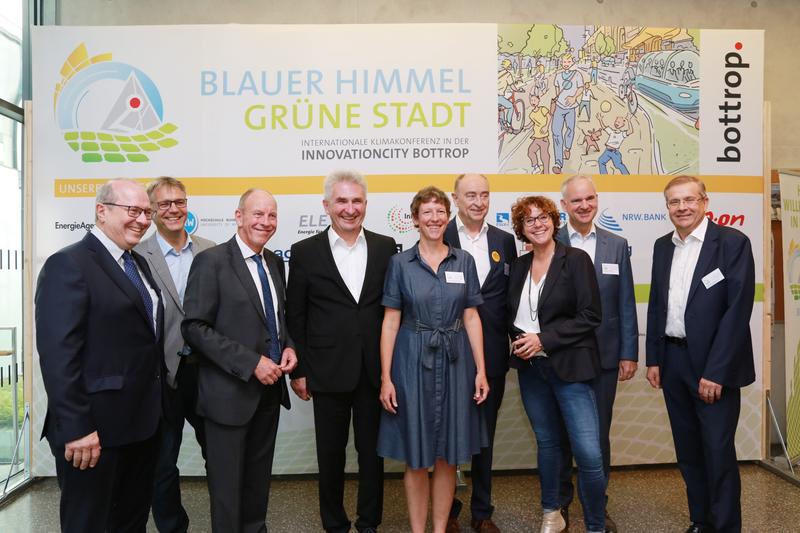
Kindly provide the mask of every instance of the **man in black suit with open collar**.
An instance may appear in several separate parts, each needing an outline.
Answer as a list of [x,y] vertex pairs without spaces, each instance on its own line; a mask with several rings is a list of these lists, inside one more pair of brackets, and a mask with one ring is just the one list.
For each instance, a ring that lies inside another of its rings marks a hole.
[[[473,457],[471,473],[472,483],[471,509],[472,513],[471,526],[477,532],[492,533],[500,531],[491,519],[494,508],[491,503],[491,480],[493,445],[498,413],[504,396],[506,374],[508,370],[509,346],[507,323],[507,295],[510,266],[517,256],[515,240],[511,234],[486,223],[489,206],[489,183],[485,176],[478,174],[462,174],[456,178],[452,197],[458,209],[457,215],[449,223],[445,232],[445,241],[453,247],[465,249],[475,258],[484,303],[478,307],[483,329],[485,362],[490,391],[482,407],[488,424],[489,444]],[[457,518],[462,503],[455,499],[447,531],[459,531]]]
[[290,404],[284,375],[292,371],[297,363],[294,347],[286,327],[284,306],[285,298],[283,261],[264,247],[277,230],[277,203],[269,192],[251,188],[241,196],[236,212],[237,234],[227,242],[211,248],[194,258],[189,275],[184,301],[185,318],[181,326],[184,338],[193,351],[201,357],[198,379],[197,411],[205,420],[208,483],[211,502],[212,529],[216,533],[265,533],[270,479],[281,404],[288,409]]
[[158,439],[157,433],[162,410],[163,356],[163,314],[159,291],[143,258],[133,250],[151,224],[152,212],[145,189],[133,180],[117,179],[102,185],[97,191],[94,228],[81,240],[49,256],[39,275],[35,298],[36,343],[49,404],[42,435],[47,438],[56,461],[56,470],[61,491],[60,514],[62,532],[84,533],[112,531],[144,532],[148,517]]
[[755,290],[755,266],[750,240],[737,229],[719,226],[705,217],[708,199],[704,183],[693,176],[679,176],[669,181],[664,191],[668,212],[676,229],[655,241],[653,252],[653,265],[648,308],[646,350],[647,378],[653,388],[662,388],[672,431],[678,465],[686,485],[691,524],[686,533],[737,533],[742,531],[741,510],[741,486],[735,447],[735,436],[740,410],[741,388],[754,382],[755,374],[750,326]]
[[384,279],[389,260],[396,251],[395,239],[365,230],[363,224],[367,202],[367,188],[363,177],[357,172],[343,171],[330,174],[325,180],[323,205],[332,224],[323,232],[294,244],[291,249],[289,279],[287,293],[287,324],[297,346],[299,365],[291,377],[292,388],[302,400],[313,400],[319,479],[320,514],[323,528],[328,532],[349,532],[351,524],[343,505],[346,449],[352,412],[355,445],[358,452],[359,480],[356,528],[361,533],[376,531],[382,519],[383,495],[383,462],[376,450],[381,407],[378,399],[380,387],[380,358],[379,345],[383,311],[381,303]]

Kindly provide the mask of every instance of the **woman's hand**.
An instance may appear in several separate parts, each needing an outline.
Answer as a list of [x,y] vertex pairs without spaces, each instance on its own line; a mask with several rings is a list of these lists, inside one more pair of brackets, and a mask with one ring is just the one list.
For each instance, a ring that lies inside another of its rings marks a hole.
[[487,379],[485,373],[477,373],[475,380],[475,393],[473,397],[477,404],[480,404],[485,401],[488,395],[489,391],[489,387]]
[[512,351],[514,355],[523,360],[529,360],[538,352],[542,351],[543,348],[541,343],[537,334],[533,333],[520,334],[512,343]]
[[395,387],[391,381],[383,381],[381,387],[379,399],[382,405],[385,410],[393,414],[397,414],[397,410],[398,404],[397,404]]

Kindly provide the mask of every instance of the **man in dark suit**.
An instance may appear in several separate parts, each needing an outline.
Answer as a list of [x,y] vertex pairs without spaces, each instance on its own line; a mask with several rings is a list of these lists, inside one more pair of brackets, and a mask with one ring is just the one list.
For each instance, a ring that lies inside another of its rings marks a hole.
[[264,247],[277,229],[277,203],[269,192],[251,188],[241,196],[235,215],[238,229],[235,236],[227,242],[207,250],[194,259],[189,275],[184,302],[185,317],[181,330],[187,343],[202,359],[198,377],[197,411],[205,420],[208,483],[211,502],[212,530],[217,533],[261,533],[267,531],[265,523],[274,450],[281,404],[288,409],[290,405],[284,376],[295,368],[297,361],[293,345],[285,324],[284,263]]
[[39,276],[35,297],[37,350],[49,403],[42,436],[47,438],[54,455],[61,494],[60,513],[62,532],[145,531],[152,490],[162,398],[162,345],[163,315],[159,292],[146,263],[133,249],[150,225],[152,213],[144,187],[134,181],[121,179],[106,183],[97,190],[94,228],[80,241],[55,253],[46,261]]
[[376,454],[377,438],[380,416],[380,362],[379,343],[383,312],[381,304],[384,277],[390,257],[396,253],[396,242],[391,238],[365,230],[363,224],[367,203],[367,188],[363,177],[355,172],[344,171],[331,174],[325,180],[323,205],[332,225],[321,233],[292,245],[287,296],[287,324],[298,349],[299,366],[292,376],[292,388],[302,400],[313,398],[313,403],[319,476],[320,513],[323,527],[327,532],[349,532],[351,524],[343,505],[346,449],[352,412],[355,445],[358,454],[359,480],[356,528],[361,532],[374,532],[381,522],[383,502],[383,460]]
[[738,230],[716,225],[705,216],[708,204],[705,185],[695,177],[679,176],[669,182],[664,191],[668,212],[675,229],[654,243],[652,276],[648,310],[646,349],[647,379],[654,388],[662,388],[672,430],[678,465],[686,484],[691,524],[686,533],[737,532],[742,531],[740,498],[741,488],[735,448],[735,435],[740,409],[740,388],[755,381],[752,343],[749,323],[752,312],[755,287],[754,260],[749,239]]
[[[445,232],[445,241],[452,246],[468,251],[475,260],[484,303],[477,308],[483,325],[485,363],[490,392],[482,407],[488,425],[489,445],[473,458],[471,470],[472,487],[471,508],[471,526],[475,531],[487,533],[500,532],[491,518],[494,508],[491,502],[491,480],[493,445],[498,414],[504,394],[506,374],[508,370],[509,346],[507,323],[507,300],[508,278],[511,264],[517,256],[515,240],[511,234],[485,222],[489,207],[489,183],[485,176],[478,174],[462,174],[456,178],[452,198],[459,211],[449,223]],[[455,499],[448,525],[448,533],[461,531],[457,519],[462,503]]]
[[[557,240],[565,245],[581,248],[588,253],[594,264],[603,307],[603,320],[596,332],[600,357],[601,371],[591,383],[597,403],[604,471],[608,482],[610,471],[610,430],[617,387],[617,382],[631,379],[637,370],[638,358],[638,326],[631,264],[627,240],[596,226],[594,220],[598,210],[598,194],[591,178],[578,175],[566,179],[561,186],[561,206],[568,216],[568,222],[557,232]],[[568,523],[568,508],[573,498],[573,488],[571,480],[572,466],[572,455],[568,440],[565,438],[560,491],[562,513]],[[617,532],[617,527],[606,511],[605,530],[613,533]]]
[[216,245],[211,241],[187,233],[185,228],[188,206],[185,185],[172,177],[161,177],[148,184],[147,192],[154,215],[153,220],[157,229],[154,234],[137,245],[136,250],[144,257],[163,296],[164,310],[164,358],[166,369],[165,400],[152,502],[153,519],[160,533],[186,533],[190,519],[181,503],[179,476],[177,465],[185,419],[194,428],[197,441],[205,458],[205,442],[203,421],[196,413],[197,381],[197,366],[194,361],[178,355],[185,344],[180,329],[184,314],[182,305],[189,271],[195,255]]

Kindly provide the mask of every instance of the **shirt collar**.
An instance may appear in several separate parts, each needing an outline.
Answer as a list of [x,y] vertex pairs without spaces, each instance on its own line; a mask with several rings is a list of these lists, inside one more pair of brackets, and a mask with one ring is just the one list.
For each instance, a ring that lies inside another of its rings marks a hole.
[[689,239],[692,238],[698,241],[702,244],[703,243],[708,226],[708,217],[704,216],[701,222],[687,237],[685,241],[681,239],[676,229],[674,230],[672,236],[672,242],[677,246],[682,246],[688,243]]
[[[417,241],[413,247],[413,254],[410,254],[408,261],[416,260],[421,263],[423,262],[419,251],[419,241]],[[444,244],[448,246],[448,253],[445,257],[442,262],[446,261],[451,257],[455,256],[454,248],[449,244],[445,240]]]
[[338,234],[332,226],[330,226],[328,232],[328,237],[331,248],[334,248],[338,243],[342,246],[348,249],[352,248],[362,243],[365,243],[365,236],[363,226],[360,230],[358,235],[356,241],[352,247],[348,245],[346,241]]
[[[171,255],[178,255],[180,254],[175,252],[173,247],[168,243],[158,231],[156,231],[156,240],[164,256]],[[186,245],[179,251],[182,253],[188,250],[192,250],[192,242],[191,237],[187,235]]]
[[572,239],[576,234],[582,239],[586,240],[593,237],[596,238],[596,227],[593,222],[589,233],[585,237],[581,234],[573,227],[571,225],[569,221],[567,221],[567,229],[569,238]]
[[[469,234],[465,225],[458,214],[455,217],[457,231],[462,234],[472,239]],[[484,218],[484,220],[476,238],[478,238],[487,233],[488,229],[488,225]]]
[[[247,259],[251,258],[255,254],[251,248],[243,241],[237,232],[235,235],[236,242],[239,247],[243,257]],[[263,249],[262,252],[263,255]]]
[[118,246],[95,224],[91,232],[103,245],[108,251],[118,264],[122,256],[125,251]]

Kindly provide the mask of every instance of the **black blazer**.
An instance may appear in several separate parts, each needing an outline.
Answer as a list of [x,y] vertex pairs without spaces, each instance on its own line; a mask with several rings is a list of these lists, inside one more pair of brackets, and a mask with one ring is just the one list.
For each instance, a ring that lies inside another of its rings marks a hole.
[[[576,382],[593,379],[600,370],[599,358],[595,330],[601,323],[601,306],[598,286],[592,261],[583,250],[567,247],[557,242],[538,306],[538,315],[541,331],[538,335],[544,350],[550,358],[556,375],[564,381]],[[521,332],[513,324],[519,305],[524,284],[532,263],[533,254],[529,253],[518,258],[512,266],[509,287],[509,300],[508,325],[512,338]],[[528,363],[511,354],[511,367],[519,368]]]
[[[483,332],[485,365],[488,377],[501,377],[509,370],[508,361],[509,342],[506,316],[510,267],[517,256],[516,244],[513,235],[488,224],[487,237],[490,271],[481,287],[484,303],[478,306]],[[445,241],[456,248],[461,248],[455,218],[448,223],[445,233]]]
[[380,333],[384,311],[381,303],[385,273],[390,259],[397,251],[395,239],[364,230],[367,247],[367,262],[363,286],[358,302],[354,299],[337,269],[329,243],[328,229],[294,244],[291,248],[289,279],[287,291],[287,322],[291,335],[297,346],[299,365],[291,378],[307,377],[307,388],[313,391],[328,392],[348,392],[355,389],[362,374],[362,367],[374,387],[380,387]]
[[[755,375],[751,334],[749,324],[753,308],[755,285],[754,260],[749,239],[738,230],[721,226],[709,221],[705,237],[692,278],[684,319],[689,356],[698,381],[700,377],[728,387],[743,387],[755,381]],[[671,232],[657,240],[654,245],[652,275],[648,311],[646,348],[647,352],[647,366],[661,365],[665,349],[665,333],[670,275],[674,246]],[[708,288],[702,282],[702,278],[718,269],[725,278]]]
[[[195,257],[190,270],[184,298],[185,318],[181,326],[184,339],[194,352],[202,356],[204,363],[199,367],[197,410],[199,414],[219,424],[238,426],[247,424],[256,411],[265,387],[253,374],[261,356],[267,353],[270,340],[264,310],[254,281],[234,236],[227,242],[206,250]],[[271,252],[265,250],[263,256],[277,295],[277,312],[279,319],[279,332],[282,347],[294,347],[284,320],[285,306],[284,264]],[[289,410],[290,404],[285,379],[281,378],[274,386],[280,387],[281,403]]]
[[[160,300],[152,302],[157,310],[157,324],[155,333],[139,293],[102,243],[90,232],[82,240],[58,251],[47,259],[39,275],[35,296],[36,341],[44,384],[48,397],[48,407],[42,435],[58,447],[97,430],[101,446],[110,447],[139,442],[152,436],[156,432],[162,409],[161,399],[163,379],[163,310]],[[159,293],[146,262],[138,253],[131,253],[151,288]]]

